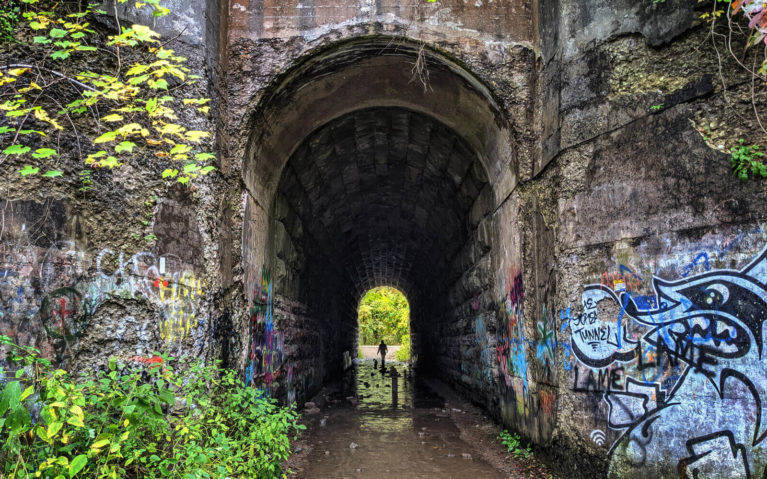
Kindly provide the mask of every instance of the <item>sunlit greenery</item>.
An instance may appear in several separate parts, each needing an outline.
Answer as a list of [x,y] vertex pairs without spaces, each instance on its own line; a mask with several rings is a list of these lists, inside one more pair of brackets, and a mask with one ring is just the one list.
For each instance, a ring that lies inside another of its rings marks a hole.
[[360,344],[372,345],[377,344],[383,339],[387,345],[397,345],[402,344],[406,337],[409,345],[409,327],[410,309],[407,300],[403,294],[395,288],[385,286],[369,290],[361,300],[359,308],[359,324]]
[[294,407],[279,407],[275,400],[264,397],[261,391],[244,385],[238,371],[223,369],[216,363],[206,365],[195,361],[183,374],[173,369],[178,361],[157,355],[126,363],[111,358],[107,367],[76,378],[63,370],[55,369],[34,348],[15,345],[9,337],[0,335],[0,345],[8,349],[6,369],[0,368],[0,384],[4,384],[0,393],[0,479],[145,478],[214,479],[235,478],[272,479],[288,476],[282,464],[290,455],[290,437],[303,429]]

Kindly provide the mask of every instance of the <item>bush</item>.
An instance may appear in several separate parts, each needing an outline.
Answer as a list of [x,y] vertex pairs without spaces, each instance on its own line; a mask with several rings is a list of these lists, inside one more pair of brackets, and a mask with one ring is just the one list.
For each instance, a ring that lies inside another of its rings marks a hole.
[[529,444],[524,448],[521,447],[521,441],[519,435],[515,433],[509,433],[506,429],[499,434],[498,438],[504,446],[506,446],[509,452],[513,454],[517,458],[524,456],[526,459],[533,455]]
[[0,0],[0,44],[7,43],[15,40],[14,39],[13,35],[20,17],[20,9],[14,0]]
[[183,375],[176,374],[168,357],[154,356],[145,366],[127,367],[111,359],[107,368],[81,380],[74,380],[64,370],[52,370],[48,361],[39,357],[36,349],[14,345],[7,336],[0,336],[0,343],[10,348],[9,361],[19,368],[5,385],[0,400],[0,478],[71,478],[75,477],[124,478],[210,478],[241,477],[266,478],[285,477],[280,464],[290,455],[289,434],[305,428],[297,423],[298,416],[294,408],[279,407],[273,399],[263,397],[259,390],[245,387],[234,371],[196,363]]
[[407,362],[411,359],[410,344],[410,335],[404,335],[399,349],[395,353],[395,360],[403,362]]

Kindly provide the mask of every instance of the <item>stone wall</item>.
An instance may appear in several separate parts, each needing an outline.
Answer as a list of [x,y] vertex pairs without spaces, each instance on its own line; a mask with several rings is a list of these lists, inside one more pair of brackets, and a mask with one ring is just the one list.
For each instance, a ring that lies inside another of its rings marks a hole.
[[196,127],[215,131],[220,170],[194,191],[169,186],[142,170],[140,160],[122,172],[97,171],[93,188],[83,196],[75,184],[53,187],[32,179],[0,185],[0,331],[73,368],[93,367],[113,354],[127,361],[150,361],[157,350],[183,357],[219,358],[243,371],[243,379],[283,400],[301,404],[347,366],[356,352],[357,303],[368,288],[384,284],[402,288],[411,304],[414,354],[423,370],[434,373],[533,443],[537,454],[560,469],[565,477],[761,477],[764,473],[762,397],[763,322],[766,318],[767,205],[763,184],[740,182],[731,174],[721,127],[752,107],[745,98],[750,83],[727,56],[719,60],[694,4],[675,0],[660,2],[545,0],[537,2],[276,2],[211,0],[188,5],[157,28],[184,41],[178,46],[207,77],[198,87],[214,96],[214,117]]

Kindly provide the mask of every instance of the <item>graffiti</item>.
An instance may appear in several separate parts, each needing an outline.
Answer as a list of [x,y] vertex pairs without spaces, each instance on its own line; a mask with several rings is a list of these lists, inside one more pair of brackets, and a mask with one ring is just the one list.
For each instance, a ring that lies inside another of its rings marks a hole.
[[555,411],[556,399],[556,395],[550,392],[541,390],[538,394],[539,400],[539,405],[540,411],[547,415],[551,415]]
[[606,438],[604,431],[597,429],[596,429],[591,432],[590,437],[593,442],[598,446],[602,446],[605,444]]
[[484,322],[481,316],[478,316],[473,323],[474,334],[473,339],[469,347],[464,348],[461,352],[461,369],[462,373],[480,382],[492,383],[492,379],[491,350],[489,344]]
[[[148,252],[137,253],[126,259],[126,255],[105,248],[93,255],[78,249],[73,241],[58,241],[45,248],[28,245],[21,246],[8,242],[0,244],[0,325],[3,333],[13,337],[20,343],[37,346],[46,355],[62,363],[78,351],[80,338],[87,332],[92,317],[101,305],[112,299],[144,299],[157,309],[159,334],[166,343],[181,345],[181,341],[194,333],[200,343],[205,320],[198,319],[198,304],[205,284],[178,258],[172,255],[158,256]],[[143,330],[147,325],[137,326],[137,334],[146,337]],[[114,331],[116,342],[120,331]]]
[[766,249],[741,270],[709,270],[707,256],[697,255],[691,264],[706,266],[706,272],[684,276],[693,268],[685,268],[681,280],[652,279],[653,297],[649,300],[625,290],[614,290],[602,284],[585,286],[582,297],[583,314],[569,320],[572,350],[578,361],[589,370],[584,379],[579,367],[574,369],[573,390],[602,393],[608,408],[608,427],[621,433],[610,449],[611,474],[653,470],[650,474],[679,475],[679,470],[697,477],[715,476],[725,469],[731,477],[762,477],[764,466],[761,444],[767,435],[765,408],[767,404],[767,374],[762,360],[764,341],[762,332],[767,316],[767,253]]
[[266,393],[271,396],[273,383],[280,376],[283,359],[283,335],[277,328],[274,318],[273,291],[269,273],[263,268],[261,282],[254,296],[253,306],[251,310],[250,325],[250,348],[249,357],[250,361],[246,369],[246,382],[251,385],[263,387]]
[[507,289],[505,298],[501,301],[500,325],[496,348],[498,362],[502,376],[507,387],[512,387],[512,377],[521,378],[523,383],[522,396],[526,395],[528,388],[525,345],[523,305],[524,295],[521,272],[510,272],[506,285]]

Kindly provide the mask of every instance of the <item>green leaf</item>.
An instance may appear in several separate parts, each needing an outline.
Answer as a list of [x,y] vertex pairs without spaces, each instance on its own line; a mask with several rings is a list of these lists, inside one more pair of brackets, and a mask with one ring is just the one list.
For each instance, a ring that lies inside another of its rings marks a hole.
[[49,425],[46,431],[46,436],[50,439],[56,436],[56,434],[60,431],[63,426],[63,423],[56,421],[58,422],[54,422]]
[[41,148],[34,151],[36,152],[32,154],[32,157],[36,159],[40,159],[49,158],[49,157],[58,155],[57,151],[53,149],[47,148]]
[[184,164],[183,172],[186,174],[194,173],[200,170],[200,167],[194,163],[189,163],[185,165]]
[[19,173],[23,176],[31,175],[35,175],[39,173],[39,168],[37,167],[32,167],[31,165],[27,165],[21,170],[19,170]]
[[136,144],[130,141],[123,141],[115,147],[115,152],[118,153],[125,152],[132,153],[133,149],[136,145]]
[[7,400],[8,408],[12,410],[17,408],[20,404],[21,390],[19,381],[13,381],[6,384],[2,394],[3,403]]
[[200,153],[195,155],[195,159],[198,161],[205,161],[215,159],[215,155],[211,153]]
[[97,51],[97,49],[96,47],[88,46],[82,46],[82,45],[75,48],[79,51]]
[[72,461],[69,467],[68,472],[71,479],[77,474],[84,468],[87,463],[87,455],[82,454],[75,457]]
[[159,79],[151,84],[151,88],[156,89],[161,89],[166,90],[168,89],[168,85],[167,81],[163,79]]
[[21,155],[28,152],[32,149],[27,146],[19,144],[15,144],[6,148],[3,153],[7,155]]
[[52,59],[65,59],[69,57],[70,55],[69,53],[63,50],[58,50],[50,55]]
[[167,169],[162,172],[162,178],[166,178],[170,177],[172,178],[178,175],[179,171],[176,169]]
[[200,174],[205,175],[215,170],[216,168],[212,166],[206,166],[200,170]]
[[42,44],[47,44],[52,43],[50,39],[44,36],[35,36],[33,39],[33,43]]
[[50,178],[58,177],[63,175],[63,172],[58,170],[48,170],[41,176],[45,177]]
[[94,140],[95,144],[110,142],[115,140],[117,136],[117,132],[113,131],[109,131],[101,135]]
[[54,28],[49,31],[49,36],[52,38],[61,38],[65,37],[68,33],[68,31],[66,30],[61,29],[57,28]]

